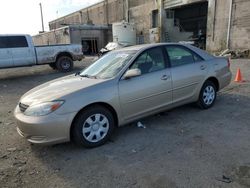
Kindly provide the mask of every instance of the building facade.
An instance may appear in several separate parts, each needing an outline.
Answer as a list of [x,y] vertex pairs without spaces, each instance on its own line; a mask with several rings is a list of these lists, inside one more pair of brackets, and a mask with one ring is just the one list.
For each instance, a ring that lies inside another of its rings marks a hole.
[[[65,26],[93,24],[98,25],[110,25],[116,22],[120,22],[124,20],[135,24],[138,44],[154,42],[172,42],[194,40],[201,40],[208,51],[221,51],[226,49],[230,49],[234,50],[239,49],[250,49],[250,0],[104,0],[104,1],[52,21],[49,24],[50,30],[53,31]],[[112,40],[112,37],[108,37],[107,41]],[[104,45],[103,44],[98,46],[100,47]]]

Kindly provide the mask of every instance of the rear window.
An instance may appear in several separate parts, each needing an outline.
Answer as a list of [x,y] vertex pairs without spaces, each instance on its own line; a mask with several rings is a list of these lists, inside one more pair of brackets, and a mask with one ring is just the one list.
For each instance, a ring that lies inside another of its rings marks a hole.
[[0,48],[21,48],[28,47],[28,44],[25,36],[3,36],[5,37],[0,37]]
[[177,46],[166,46],[166,49],[171,63],[172,67],[180,66],[188,64],[191,64],[197,62],[202,61],[202,58],[197,55],[191,51],[183,47]]

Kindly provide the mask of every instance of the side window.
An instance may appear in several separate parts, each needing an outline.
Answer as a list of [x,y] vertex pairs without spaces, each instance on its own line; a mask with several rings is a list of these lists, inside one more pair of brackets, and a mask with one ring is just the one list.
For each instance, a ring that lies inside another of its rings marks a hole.
[[199,56],[184,48],[176,46],[167,46],[166,48],[172,67],[174,67],[189,64],[196,63],[194,62],[202,61],[202,60]]
[[9,38],[10,48],[21,48],[28,47],[28,44],[25,36],[9,36],[11,37],[7,37]]
[[0,49],[3,48],[8,48],[9,44],[8,46],[8,38],[6,37],[0,37]]
[[148,50],[142,53],[134,62],[130,67],[130,69],[132,69],[136,68],[140,69],[142,74],[144,74],[156,71],[165,69],[165,63],[163,55],[162,50],[161,48],[154,48],[149,50]]

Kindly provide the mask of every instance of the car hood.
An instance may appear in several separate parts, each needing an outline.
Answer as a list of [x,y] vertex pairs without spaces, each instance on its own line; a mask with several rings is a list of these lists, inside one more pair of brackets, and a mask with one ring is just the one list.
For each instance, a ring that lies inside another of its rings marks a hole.
[[26,93],[27,94],[24,94],[20,100],[20,102],[26,105],[30,105],[39,103],[44,102],[52,101],[54,100],[63,99],[63,97],[67,95],[75,92],[103,82],[104,82],[104,80],[98,79],[93,79],[80,77],[80,76],[71,75],[69,76],[63,77],[46,83],[34,88]]

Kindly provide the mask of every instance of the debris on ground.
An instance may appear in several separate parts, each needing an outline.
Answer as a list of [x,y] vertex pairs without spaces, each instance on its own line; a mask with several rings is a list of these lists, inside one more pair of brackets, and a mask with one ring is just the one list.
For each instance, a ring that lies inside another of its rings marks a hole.
[[141,123],[142,122],[137,122],[137,127],[140,128],[146,129],[146,126]]
[[224,56],[228,54],[229,54],[230,50],[228,49],[227,49],[223,51],[222,52],[219,56]]
[[26,164],[27,163],[26,160],[17,160],[19,161],[15,161],[13,164],[13,166],[17,166],[20,167]]
[[219,54],[217,54],[217,55],[225,57],[231,57],[232,59],[241,58],[250,58],[250,51],[249,49],[237,50],[231,50],[227,49],[223,51]]
[[220,181],[226,183],[232,183],[232,179],[231,178],[224,175],[221,177],[214,178],[218,181]]
[[7,151],[12,152],[16,151],[18,149],[15,147],[10,147],[12,148],[7,148]]
[[134,148],[132,151],[132,153],[136,153],[137,152]]

